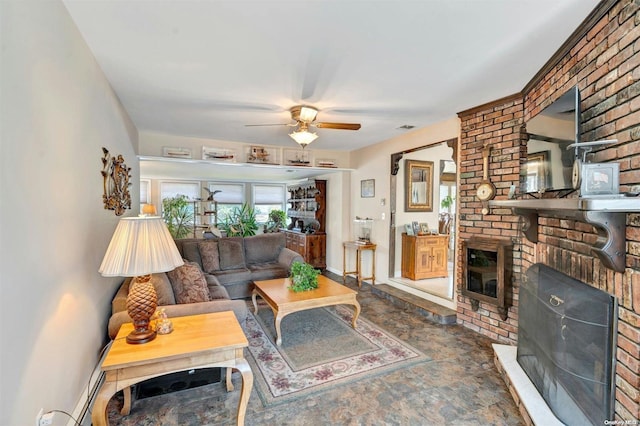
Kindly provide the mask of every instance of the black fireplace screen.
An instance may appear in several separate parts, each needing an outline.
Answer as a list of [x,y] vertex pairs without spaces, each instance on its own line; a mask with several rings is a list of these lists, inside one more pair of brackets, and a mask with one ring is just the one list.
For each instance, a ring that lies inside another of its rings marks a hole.
[[517,360],[536,387],[558,419],[568,425],[603,425],[605,420],[612,420],[614,405],[615,344],[617,317],[617,303],[615,297],[541,264],[535,264],[529,268],[520,290],[519,325]]

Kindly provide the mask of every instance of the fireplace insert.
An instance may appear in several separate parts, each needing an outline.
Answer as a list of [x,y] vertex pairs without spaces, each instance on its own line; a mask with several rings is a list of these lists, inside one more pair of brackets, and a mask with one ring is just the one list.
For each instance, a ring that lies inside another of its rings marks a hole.
[[615,356],[617,328],[617,300],[609,294],[541,264],[535,264],[529,268],[521,286],[520,295],[517,360],[556,416],[567,425],[603,425],[605,421],[613,419],[615,388]]

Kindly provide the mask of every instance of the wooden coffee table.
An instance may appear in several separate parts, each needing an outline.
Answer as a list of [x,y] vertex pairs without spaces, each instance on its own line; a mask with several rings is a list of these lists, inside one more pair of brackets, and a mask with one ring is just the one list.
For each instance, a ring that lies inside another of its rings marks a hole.
[[285,278],[261,281],[255,281],[255,287],[252,294],[252,299],[256,315],[258,311],[256,296],[261,296],[271,308],[274,314],[274,320],[277,337],[276,344],[282,345],[281,322],[286,315],[294,312],[321,307],[342,304],[349,304],[355,306],[355,312],[352,322],[352,327],[356,328],[356,321],[359,315],[361,308],[356,299],[357,292],[345,286],[335,282],[320,274],[318,278],[318,288],[310,291],[294,292],[288,288],[291,284],[289,278]]
[[242,376],[242,387],[237,416],[237,425],[243,425],[247,406],[253,383],[253,374],[243,354],[243,348],[248,347],[248,342],[233,312],[222,312],[171,318],[174,329],[172,333],[158,336],[152,341],[144,344],[134,345],[126,343],[125,337],[133,330],[131,322],[122,325],[101,366],[105,374],[105,380],[96,398],[92,413],[92,421],[94,426],[108,425],[106,410],[108,402],[117,391],[124,390],[125,399],[122,414],[128,414],[131,406],[131,393],[130,386],[141,381],[166,374],[198,368],[227,367],[227,391],[233,390],[231,383],[231,369],[239,370]]

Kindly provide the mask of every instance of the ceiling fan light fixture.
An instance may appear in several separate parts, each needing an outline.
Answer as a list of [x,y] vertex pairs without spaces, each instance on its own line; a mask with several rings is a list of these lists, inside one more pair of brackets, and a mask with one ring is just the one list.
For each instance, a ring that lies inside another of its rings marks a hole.
[[306,130],[302,130],[300,131],[295,131],[289,134],[291,138],[304,148],[305,147],[319,137],[316,133],[312,133]]
[[300,109],[299,120],[305,123],[309,123],[313,122],[316,118],[318,111],[314,108],[303,106]]

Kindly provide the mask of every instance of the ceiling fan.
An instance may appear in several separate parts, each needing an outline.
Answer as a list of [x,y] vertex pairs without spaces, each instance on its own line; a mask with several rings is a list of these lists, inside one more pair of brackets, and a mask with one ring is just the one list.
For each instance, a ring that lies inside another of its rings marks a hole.
[[296,123],[274,124],[265,124],[245,125],[248,126],[285,126],[296,127],[298,128],[288,135],[304,148],[316,139],[318,135],[309,131],[309,127],[344,130],[359,130],[362,126],[357,123],[344,123],[322,122],[315,122],[318,112],[317,108],[303,105],[297,105],[290,109],[292,119]]

